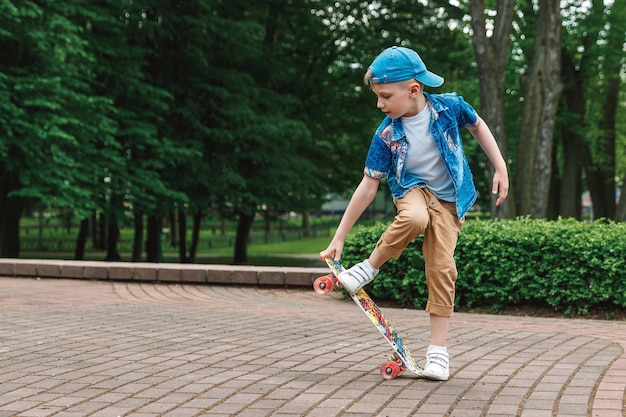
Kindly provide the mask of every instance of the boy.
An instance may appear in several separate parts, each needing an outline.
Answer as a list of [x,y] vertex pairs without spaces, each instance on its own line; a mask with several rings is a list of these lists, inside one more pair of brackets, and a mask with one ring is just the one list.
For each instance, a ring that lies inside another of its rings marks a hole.
[[322,259],[329,256],[340,259],[346,235],[375,197],[381,179],[386,177],[398,213],[393,222],[382,235],[369,258],[345,271],[338,277],[343,287],[349,291],[355,292],[372,281],[382,265],[391,258],[397,259],[412,240],[424,233],[423,249],[427,286],[429,293],[426,309],[430,318],[430,344],[423,376],[435,380],[447,380],[449,376],[449,357],[446,346],[449,321],[453,313],[457,271],[453,255],[466,211],[474,204],[477,196],[470,169],[462,148],[459,127],[466,127],[479,143],[495,169],[491,191],[498,196],[496,204],[500,205],[507,197],[509,185],[506,165],[495,140],[488,127],[471,106],[456,94],[428,94],[423,91],[423,86],[438,87],[443,84],[443,78],[429,71],[417,53],[411,49],[393,46],[379,53],[365,74],[364,81],[377,96],[377,106],[386,116],[374,134],[367,156],[363,178],[354,193],[330,244],[320,255]]

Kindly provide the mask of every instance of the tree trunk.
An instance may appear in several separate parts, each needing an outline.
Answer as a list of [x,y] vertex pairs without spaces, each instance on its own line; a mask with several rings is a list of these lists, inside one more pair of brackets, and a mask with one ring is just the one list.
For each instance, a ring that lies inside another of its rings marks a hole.
[[[535,165],[536,151],[538,144],[538,131],[537,126],[540,120],[541,110],[538,104],[535,109],[531,106],[524,105],[521,117],[521,127],[517,156],[515,180],[516,184],[514,191],[515,196],[516,214],[520,216],[530,215],[533,189],[532,185],[533,169]],[[532,78],[536,76],[534,73],[533,68],[529,68],[528,72],[521,77],[520,81],[524,97],[524,103],[540,95],[537,80]]]
[[583,191],[582,182],[582,170],[581,156],[582,146],[579,144],[584,141],[580,135],[567,129],[562,137],[563,157],[563,166],[561,180],[558,185],[559,189],[559,202],[558,207],[559,215],[564,218],[574,218],[580,220],[582,219],[582,211],[581,196]]
[[[625,29],[626,13],[623,7],[611,6],[611,12],[606,14],[604,3],[600,0],[594,0],[588,14],[586,28],[577,41],[578,46],[583,48],[579,63],[575,64],[574,56],[581,52],[577,49],[563,55],[563,79],[565,83],[564,95],[569,117],[566,125],[569,129],[563,139],[564,158],[562,190],[566,193],[561,202],[561,214],[566,217],[582,218],[581,213],[580,195],[582,191],[580,165],[584,169],[593,207],[594,217],[613,217],[615,205],[615,139],[614,135],[615,123],[615,114],[620,85],[618,75],[621,70],[622,54],[615,52],[622,50],[623,36]],[[584,117],[589,113],[588,104],[604,98],[602,119],[597,126],[590,126],[602,132],[601,145],[596,145],[593,140],[587,140],[583,132],[592,123]],[[599,62],[602,62],[602,71],[604,83],[595,76]],[[609,30],[605,47],[599,41],[602,32]],[[589,98],[585,92],[593,90],[594,98]]]
[[194,263],[196,258],[197,250],[199,241],[201,225],[203,215],[202,211],[198,209],[193,216],[193,226],[191,242],[190,246],[188,259],[190,263]]
[[[170,240],[170,246],[173,248],[178,246],[178,225],[177,221],[179,220],[177,217],[177,210],[172,208],[169,212],[169,218],[170,230],[169,234]],[[181,209],[179,204],[178,213],[180,213]],[[181,239],[185,239],[182,236]]]
[[91,216],[91,222],[90,220],[92,232],[92,244],[95,249],[102,249],[99,244],[100,243],[99,238],[98,216],[98,212],[94,211]]
[[121,257],[118,251],[117,247],[120,231],[117,221],[111,218],[108,223],[107,243],[106,248],[106,254],[105,261],[121,261]]
[[147,231],[146,252],[146,256],[147,262],[162,262],[162,253],[160,241],[161,233],[161,225],[160,221],[158,217],[153,215],[149,215],[147,222]]
[[245,214],[240,211],[236,236],[234,257],[233,264],[244,264],[247,260],[247,248],[250,232],[253,222],[254,214]]
[[178,209],[178,217],[177,228],[179,229],[178,234],[180,236],[180,240],[178,245],[179,259],[181,263],[188,263],[189,261],[187,256],[186,239],[186,215],[184,210]]
[[100,215],[98,225],[99,229],[98,238],[98,243],[97,248],[102,250],[106,249],[107,235],[106,230],[107,232],[107,217],[104,213],[100,213]]
[[562,217],[569,218],[582,219],[582,212],[581,195],[583,190],[582,181],[583,166],[591,164],[591,157],[589,148],[580,129],[585,123],[585,111],[586,97],[580,71],[576,69],[572,57],[563,50],[562,55],[562,78],[564,82],[563,102],[567,109],[570,119],[564,124],[561,139],[563,151],[563,166],[560,184],[559,212]]
[[616,150],[616,116],[619,99],[619,87],[620,83],[618,71],[611,75],[611,70],[607,68],[607,91],[605,97],[605,102],[603,108],[603,118],[601,124],[604,154],[605,158],[602,165],[606,169],[602,170],[603,183],[603,196],[605,200],[606,212],[601,216],[610,219],[614,219],[616,211],[616,183],[615,178],[616,172],[615,168]]
[[[470,12],[472,19],[472,27],[474,34],[472,38],[477,65],[480,88],[480,110],[481,116],[490,128],[497,141],[506,162],[508,154],[505,129],[503,95],[506,62],[509,56],[510,44],[510,38],[514,13],[515,0],[502,0],[497,2],[497,15],[495,19],[493,35],[488,38],[485,17],[485,9],[484,0],[470,0]],[[495,205],[496,197],[492,197],[491,208],[492,216],[508,218],[514,217],[512,198],[512,192],[509,198],[499,207]],[[489,163],[490,179],[494,172],[493,166]]]
[[[615,194],[616,188],[615,176],[616,144],[616,128],[617,112],[619,105],[619,98],[622,69],[624,34],[626,30],[626,12],[623,4],[618,6],[616,1],[607,17],[609,29],[604,56],[603,71],[604,75],[603,90],[598,96],[605,98],[602,104],[602,117],[599,128],[602,133],[600,141],[601,161],[595,161],[593,167],[597,182],[597,192],[592,194],[592,199],[595,218],[616,219],[616,198]],[[594,7],[600,7],[603,3],[594,3]]]
[[23,202],[21,198],[17,197],[7,197],[12,188],[8,181],[0,181],[0,257],[16,258],[19,257],[20,249],[19,224],[22,212]]
[[74,260],[84,260],[86,242],[88,237],[89,231],[89,225],[90,223],[89,218],[85,218],[80,222],[79,235],[78,233],[75,249]]
[[[549,188],[547,204],[546,209],[546,214],[545,218],[552,220],[557,220],[559,216],[560,186],[559,186],[561,181],[558,174],[557,169],[553,169],[551,175],[549,183]],[[557,161],[557,157],[556,146],[552,153],[552,161],[551,163],[553,167],[558,166]]]
[[303,236],[306,237],[311,237],[310,213],[307,209],[302,212],[302,224]]
[[267,244],[269,241],[273,228],[273,224],[272,217],[269,210],[266,210],[263,215],[265,222],[263,243]]
[[561,20],[560,15],[560,4],[558,0],[541,0],[532,52],[528,70],[521,81],[524,100],[522,108],[521,133],[518,151],[518,165],[516,169],[516,206],[518,215],[529,215],[534,218],[545,218],[548,213],[549,194],[552,177],[552,163],[553,159],[555,118],[561,92],[560,75],[561,58],[560,43]]
[[141,260],[143,244],[143,213],[136,209],[133,212],[133,219],[134,229],[131,262],[138,262]]
[[7,239],[7,257],[14,258],[18,258],[20,253],[20,243],[19,224],[22,213],[23,205],[23,200],[20,198],[12,198],[8,200],[11,201],[10,206],[8,209],[7,223],[5,227]]

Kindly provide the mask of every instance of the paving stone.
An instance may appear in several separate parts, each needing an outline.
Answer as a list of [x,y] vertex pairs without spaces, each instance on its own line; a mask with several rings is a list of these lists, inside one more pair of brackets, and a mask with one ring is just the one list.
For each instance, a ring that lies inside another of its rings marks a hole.
[[[625,407],[626,377],[626,323],[620,322],[456,314],[450,323],[451,380],[442,383],[405,376],[389,381],[382,380],[377,369],[390,353],[387,345],[359,310],[337,292],[323,297],[290,282],[310,282],[317,272],[247,267],[236,270],[224,265],[210,271],[199,266],[125,265],[101,263],[73,264],[14,260],[2,262],[0,270],[13,277],[0,278],[0,416],[226,416],[319,417],[490,416],[549,417],[622,416]],[[422,362],[428,345],[428,315],[422,311],[384,308],[387,317]],[[28,279],[16,277],[21,274],[66,274],[53,279]]]

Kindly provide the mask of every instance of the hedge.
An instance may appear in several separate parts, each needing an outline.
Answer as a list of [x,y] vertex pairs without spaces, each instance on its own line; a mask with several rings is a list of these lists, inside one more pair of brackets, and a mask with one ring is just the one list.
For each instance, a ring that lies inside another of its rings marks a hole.
[[[626,307],[626,224],[601,221],[586,223],[570,219],[553,221],[520,218],[515,220],[470,220],[465,223],[459,239],[455,255],[458,270],[456,307],[481,308],[494,312],[513,307],[547,308],[569,316],[583,316],[592,311],[608,311]],[[421,251],[422,237],[418,237],[404,252],[398,261],[390,260],[381,270],[375,281],[367,288],[373,297],[395,301],[406,307],[423,308],[427,300],[423,259]],[[370,227],[361,227],[346,240],[342,261],[347,268],[367,257],[388,224],[379,223]]]

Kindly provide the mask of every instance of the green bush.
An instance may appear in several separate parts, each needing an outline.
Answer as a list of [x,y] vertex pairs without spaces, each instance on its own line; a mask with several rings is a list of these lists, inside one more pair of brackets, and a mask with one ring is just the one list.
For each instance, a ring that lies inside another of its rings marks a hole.
[[[571,316],[584,315],[593,310],[606,310],[626,307],[626,225],[603,221],[585,223],[573,220],[546,221],[523,218],[515,220],[479,220],[467,221],[460,236],[455,255],[458,270],[456,307],[489,309],[492,313],[511,307],[529,307],[546,308]],[[422,237],[419,237],[407,248],[399,260],[387,262],[369,289],[375,298],[392,300],[404,306],[423,308],[427,300],[423,258],[421,252]],[[347,239],[342,260],[347,267],[368,256],[387,225],[380,223],[371,227],[361,228]]]

